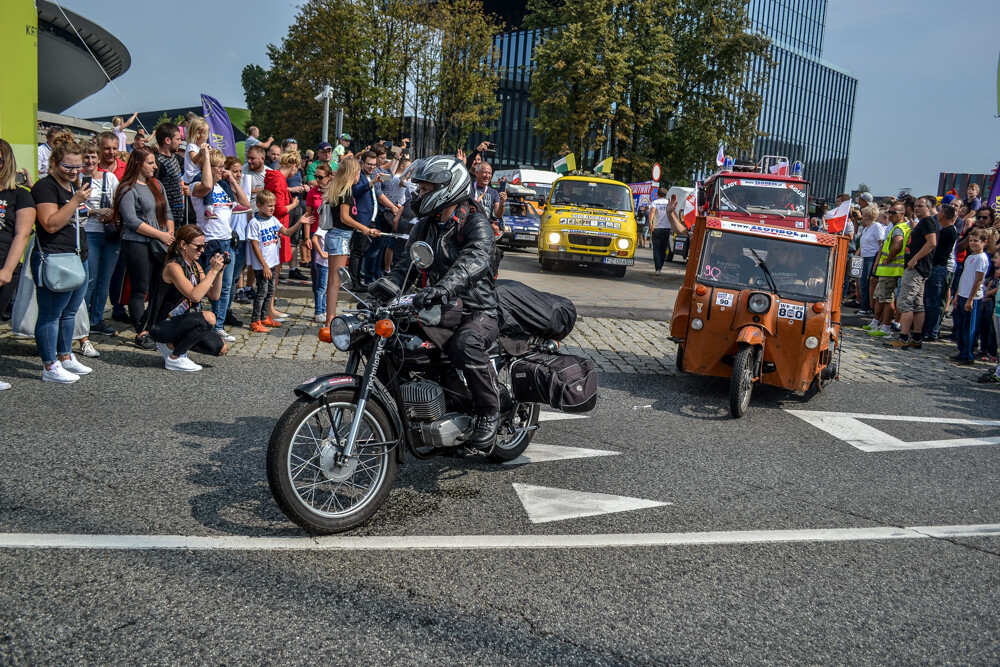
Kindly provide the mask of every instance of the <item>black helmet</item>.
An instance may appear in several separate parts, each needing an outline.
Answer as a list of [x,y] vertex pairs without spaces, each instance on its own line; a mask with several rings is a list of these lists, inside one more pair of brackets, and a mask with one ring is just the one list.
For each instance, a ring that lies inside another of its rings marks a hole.
[[436,213],[449,206],[458,204],[470,198],[472,180],[469,172],[464,163],[453,156],[439,155],[414,161],[404,174],[404,178],[408,176],[415,183],[425,182],[435,185],[434,190],[426,194],[413,197],[410,202],[411,208],[416,216],[423,217]]

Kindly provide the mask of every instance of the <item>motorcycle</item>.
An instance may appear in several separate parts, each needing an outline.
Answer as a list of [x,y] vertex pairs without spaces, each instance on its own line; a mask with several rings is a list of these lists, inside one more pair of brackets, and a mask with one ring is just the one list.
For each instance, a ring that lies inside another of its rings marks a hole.
[[[486,453],[465,446],[473,431],[473,402],[463,375],[422,329],[410,295],[381,300],[369,293],[368,302],[351,293],[358,302],[358,310],[344,311],[331,325],[332,342],[339,350],[349,352],[345,372],[310,378],[296,389],[297,400],[288,407],[273,430],[267,452],[267,476],[272,496],[287,517],[311,534],[334,534],[352,529],[368,521],[387,499],[405,452],[419,460],[441,455],[482,456],[495,463],[513,460],[523,453],[538,428],[539,404],[518,401],[512,388],[511,363],[533,352],[556,352],[559,343],[534,337],[501,337],[489,354],[498,374],[501,403],[501,422],[495,445]],[[412,243],[410,272],[430,267],[434,252],[427,243]],[[350,274],[343,266],[339,269],[342,285],[351,285]]]

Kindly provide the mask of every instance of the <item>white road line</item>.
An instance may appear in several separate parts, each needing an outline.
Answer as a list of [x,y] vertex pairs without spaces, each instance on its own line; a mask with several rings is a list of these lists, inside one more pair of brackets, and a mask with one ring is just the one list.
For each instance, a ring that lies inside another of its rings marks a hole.
[[599,450],[568,446],[558,446],[532,442],[521,456],[513,460],[505,462],[504,465],[519,465],[544,462],[619,455],[621,453],[610,450]]
[[533,485],[514,483],[513,487],[532,523],[542,523],[644,509],[673,504],[646,499]]
[[538,422],[580,419],[585,419],[589,417],[589,415],[581,414],[576,414],[547,411],[539,411]]
[[269,538],[226,536],[40,534],[20,533],[0,533],[0,549],[141,550],[291,551],[360,551],[524,549],[560,548],[613,548],[700,545],[726,545],[803,542],[837,542],[912,539],[1000,538],[1000,524],[940,526],[747,531],[637,534],[487,535],[368,537]]
[[785,411],[865,452],[903,451],[989,445],[1000,445],[1000,436],[943,439],[906,442],[859,420],[930,423],[940,424],[1000,427],[1000,420],[986,420],[898,415],[892,415],[795,410]]

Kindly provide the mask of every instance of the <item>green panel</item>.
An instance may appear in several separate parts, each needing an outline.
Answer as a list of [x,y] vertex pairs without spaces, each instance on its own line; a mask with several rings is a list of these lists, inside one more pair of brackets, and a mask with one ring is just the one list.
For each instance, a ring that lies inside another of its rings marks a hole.
[[37,102],[38,98],[37,55],[37,16],[34,0],[1,0],[0,5],[0,42],[3,46],[2,66],[0,66],[0,90],[5,91],[0,96],[0,135],[12,145],[19,168],[28,168],[37,177],[36,151],[37,145]]

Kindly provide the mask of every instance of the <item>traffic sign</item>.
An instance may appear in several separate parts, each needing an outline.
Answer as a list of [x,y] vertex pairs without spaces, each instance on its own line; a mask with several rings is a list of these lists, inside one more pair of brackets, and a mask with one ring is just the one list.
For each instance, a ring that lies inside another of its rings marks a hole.
[[659,181],[661,173],[661,168],[659,163],[655,163],[652,168],[652,180]]

